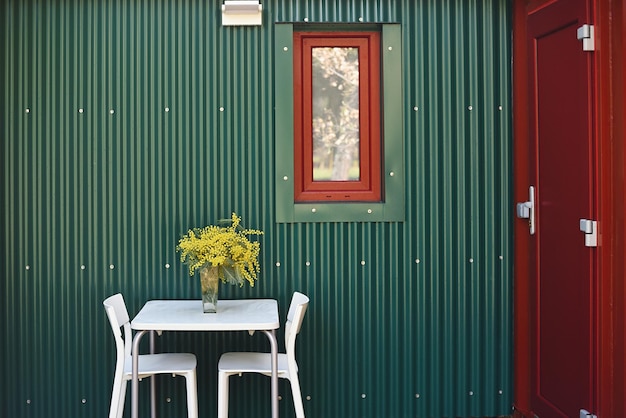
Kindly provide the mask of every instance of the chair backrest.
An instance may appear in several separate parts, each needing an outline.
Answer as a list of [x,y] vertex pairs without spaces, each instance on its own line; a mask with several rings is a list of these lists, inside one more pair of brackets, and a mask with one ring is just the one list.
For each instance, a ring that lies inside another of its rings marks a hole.
[[286,352],[290,361],[295,361],[295,342],[297,334],[300,332],[301,327],[309,302],[309,298],[305,295],[299,292],[294,292],[290,305],[285,326],[285,342]]
[[[132,332],[130,326],[130,321],[128,312],[122,295],[118,293],[106,299],[103,303],[115,338],[117,353],[117,362],[119,367],[121,361],[122,369],[126,357],[131,356],[132,338]],[[124,335],[122,335],[121,327],[124,329]]]

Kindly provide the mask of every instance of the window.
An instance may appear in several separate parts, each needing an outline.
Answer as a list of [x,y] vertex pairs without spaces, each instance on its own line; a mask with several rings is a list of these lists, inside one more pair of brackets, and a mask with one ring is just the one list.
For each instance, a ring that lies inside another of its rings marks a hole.
[[294,32],[294,198],[296,202],[311,201],[381,201],[380,108],[380,32]]
[[[274,130],[275,214],[277,222],[358,222],[403,221],[405,217],[403,131],[402,57],[401,30],[400,24],[356,24],[276,23],[274,34]],[[325,59],[334,62],[333,66],[322,64]],[[341,69],[334,80],[329,74]],[[346,83],[339,88],[342,77]]]

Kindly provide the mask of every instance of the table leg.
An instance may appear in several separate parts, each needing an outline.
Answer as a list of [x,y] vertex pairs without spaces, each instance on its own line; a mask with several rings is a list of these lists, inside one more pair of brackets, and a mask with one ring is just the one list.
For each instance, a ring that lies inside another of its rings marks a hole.
[[[152,375],[150,379],[151,391],[151,418],[157,418],[156,407],[156,375]],[[156,332],[152,331],[150,334],[150,354],[155,354],[155,336]]]
[[264,332],[267,336],[270,342],[271,350],[271,392],[272,418],[279,418],[278,403],[278,376],[277,372],[278,354],[278,350],[275,330],[266,330],[262,332]]
[[131,396],[131,418],[138,418],[138,395],[139,391],[138,385],[139,381],[138,376],[138,367],[139,345],[140,341],[142,337],[147,331],[143,330],[137,332],[133,340],[132,349],[132,373]]

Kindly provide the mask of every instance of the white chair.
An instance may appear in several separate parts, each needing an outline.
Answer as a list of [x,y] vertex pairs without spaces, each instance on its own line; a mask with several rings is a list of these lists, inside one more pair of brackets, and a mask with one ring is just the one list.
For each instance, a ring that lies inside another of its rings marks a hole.
[[[298,376],[298,368],[295,357],[295,347],[296,337],[300,330],[305,313],[309,303],[309,297],[296,291],[292,298],[285,326],[285,339],[286,353],[278,353],[278,377],[288,379],[291,386],[296,414],[297,418],[305,418]],[[221,355],[218,365],[218,418],[228,418],[229,386],[229,377],[234,374],[255,373],[271,376],[271,353],[230,352]]]
[[[132,334],[128,312],[122,295],[118,293],[106,299],[103,303],[115,337],[117,357],[110,409],[109,418],[121,418],[123,414],[127,382],[132,379],[132,359],[131,355],[132,339]],[[149,377],[158,374],[168,374],[184,376],[186,380],[188,418],[198,418],[196,372],[196,358],[194,354],[184,353],[163,353],[155,354],[139,355],[139,378]],[[123,338],[121,330],[123,326],[124,332]]]

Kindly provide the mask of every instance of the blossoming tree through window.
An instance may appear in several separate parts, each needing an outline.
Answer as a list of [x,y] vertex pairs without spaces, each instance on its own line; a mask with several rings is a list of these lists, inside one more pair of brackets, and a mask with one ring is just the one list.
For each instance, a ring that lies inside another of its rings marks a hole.
[[359,74],[358,49],[351,47],[317,47],[312,49],[313,115],[313,181],[360,180],[359,149]]

